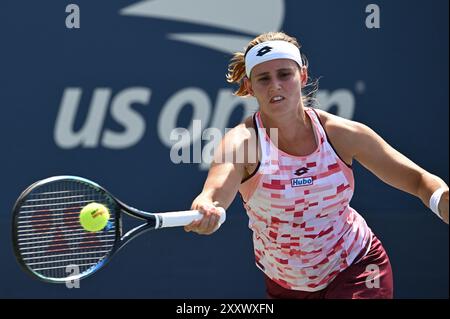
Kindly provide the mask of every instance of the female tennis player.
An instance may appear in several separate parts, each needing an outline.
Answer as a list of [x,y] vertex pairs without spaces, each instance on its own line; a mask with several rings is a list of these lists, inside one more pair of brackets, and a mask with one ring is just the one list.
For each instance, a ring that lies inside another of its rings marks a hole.
[[204,218],[185,227],[185,231],[193,231],[200,234],[210,234],[215,231],[219,217],[215,206],[228,207],[239,190],[249,218],[249,226],[252,230],[256,264],[265,274],[267,297],[272,298],[393,298],[393,277],[389,259],[379,239],[375,236],[362,216],[349,205],[354,191],[352,161],[356,160],[387,184],[416,196],[448,225],[449,218],[449,188],[443,180],[421,168],[392,147],[366,125],[308,107],[302,90],[307,84],[308,72],[306,59],[302,58],[297,40],[281,32],[263,34],[250,41],[245,53],[237,52],[230,62],[227,78],[228,82],[239,84],[238,96],[255,96],[260,110],[227,133],[222,140],[201,193],[193,202],[192,209],[198,209],[204,214]]

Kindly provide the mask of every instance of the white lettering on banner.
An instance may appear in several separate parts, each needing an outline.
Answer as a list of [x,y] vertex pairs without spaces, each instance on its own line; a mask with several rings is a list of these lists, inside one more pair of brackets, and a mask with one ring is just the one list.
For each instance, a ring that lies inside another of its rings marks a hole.
[[[252,114],[258,107],[255,99],[243,99],[233,95],[231,89],[220,89],[217,95],[217,100],[214,109],[214,113],[211,118],[212,107],[211,102],[206,92],[199,88],[186,88],[175,93],[165,104],[162,109],[158,122],[158,135],[161,141],[165,146],[170,147],[174,146],[174,140],[177,147],[171,149],[170,156],[184,162],[181,158],[190,157],[185,148],[193,144],[193,163],[199,163],[202,170],[208,169],[211,161],[202,161],[201,158],[211,158],[213,155],[208,155],[219,143],[221,139],[213,138],[205,145],[204,154],[202,154],[201,142],[202,134],[209,134],[200,130],[193,130],[194,121],[198,120],[205,125],[210,123],[210,127],[219,129],[222,133],[227,126],[232,113],[238,107],[242,105],[244,110],[241,121]],[[188,105],[192,105],[194,112],[191,124],[186,131],[176,131],[178,117],[182,109]],[[176,150],[183,150],[183,156],[178,158],[176,155]],[[216,132],[214,132],[212,137],[216,137]],[[189,134],[189,138],[184,134]]]
[[107,148],[118,149],[130,147],[138,143],[142,138],[145,132],[146,123],[140,114],[131,108],[131,104],[137,103],[145,105],[149,103],[151,94],[151,90],[144,88],[129,88],[116,95],[112,103],[111,113],[116,122],[122,125],[125,129],[125,133],[119,133],[106,129],[102,141],[102,145]]
[[348,119],[352,119],[354,114],[355,104],[355,99],[353,94],[350,90],[346,89],[338,89],[330,93],[331,92],[327,90],[319,90],[317,94],[318,106],[319,109],[326,111],[330,110],[333,106],[337,107],[336,115]]
[[82,93],[82,88],[67,88],[64,92],[61,104],[55,125],[54,136],[55,142],[60,148],[67,149],[74,148],[80,146],[88,148],[93,148],[97,147],[107,109],[107,104],[111,95],[111,90],[106,88],[99,88],[95,90],[91,103],[88,114],[82,129],[75,133],[72,129],[74,124]]
[[[211,104],[207,93],[198,88],[186,88],[174,93],[165,104],[161,111],[157,125],[158,129],[158,135],[161,141],[165,146],[170,147],[173,145],[173,140],[170,139],[170,134],[177,126],[177,121],[180,111],[187,105],[191,105],[194,111],[192,118],[200,120],[203,123],[208,123],[209,121],[211,110]],[[197,140],[201,137],[201,132],[200,132],[191,138],[187,143],[195,142]],[[192,136],[192,124],[188,129],[188,130]],[[186,145],[178,145],[183,148]]]
[[[82,95],[82,88],[67,88],[65,89],[55,124],[54,135],[55,142],[60,148],[67,149],[78,147],[93,148],[98,147],[104,124],[105,117],[108,110],[108,104],[111,98],[111,89],[107,88],[97,88],[94,92],[87,116],[83,126],[78,132],[74,132],[73,128]],[[133,146],[140,141],[145,131],[145,122],[139,114],[131,108],[131,104],[135,103],[148,104],[152,92],[147,88],[128,88],[118,93],[114,98],[111,104],[111,114],[115,121],[120,124],[125,128],[124,132],[118,133],[105,128],[101,144],[104,147],[114,149],[121,149]]]
[[[127,88],[114,94],[110,88],[96,88],[93,93],[86,117],[82,126],[78,131],[74,131],[74,125],[80,106],[83,89],[70,87],[64,90],[54,129],[54,139],[57,146],[63,149],[84,148],[96,148],[100,146],[110,149],[124,149],[134,146],[142,140],[146,129],[146,120],[141,114],[132,108],[132,104],[149,105],[151,96],[151,89],[143,87],[135,87]],[[232,113],[239,107],[243,108],[242,121],[259,108],[255,98],[242,98],[232,95],[232,89],[219,89],[214,106],[207,92],[201,88],[189,87],[175,92],[166,102],[161,109],[157,123],[157,134],[160,141],[165,147],[172,148],[170,155],[180,162],[185,162],[185,157],[190,156],[190,152],[186,152],[192,145],[193,163],[200,163],[199,168],[203,170],[208,169],[212,158],[212,152],[220,141],[219,133],[208,128],[215,128],[224,134]],[[322,90],[317,92],[318,108],[326,111],[336,106],[336,115],[351,119],[354,113],[355,101],[353,93],[347,89],[339,89],[334,91]],[[191,105],[193,112],[190,126],[182,130],[177,130],[177,124],[180,114],[184,107]],[[104,123],[109,111],[114,121],[124,127],[123,131],[117,132],[104,127]],[[194,129],[194,120],[198,120],[204,129]],[[184,150],[178,158],[173,150]],[[201,140],[208,142],[202,146]]]

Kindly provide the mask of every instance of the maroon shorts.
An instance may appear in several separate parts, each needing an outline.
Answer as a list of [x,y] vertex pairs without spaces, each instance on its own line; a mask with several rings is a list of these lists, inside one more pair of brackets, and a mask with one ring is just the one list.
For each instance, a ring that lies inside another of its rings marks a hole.
[[279,285],[266,276],[265,277],[267,298],[276,299],[280,298],[287,299],[393,299],[393,278],[391,266],[388,256],[381,243],[375,235],[373,235],[370,249],[366,256],[362,257],[368,248],[363,249],[359,256],[356,257],[355,262],[337,276],[325,289],[314,292],[310,292],[287,289]]

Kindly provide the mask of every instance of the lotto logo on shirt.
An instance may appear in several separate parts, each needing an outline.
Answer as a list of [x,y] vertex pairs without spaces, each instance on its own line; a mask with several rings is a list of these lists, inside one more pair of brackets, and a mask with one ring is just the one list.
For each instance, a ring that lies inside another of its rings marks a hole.
[[291,186],[294,187],[306,186],[313,185],[313,178],[311,177],[306,177],[304,178],[297,178],[291,179]]

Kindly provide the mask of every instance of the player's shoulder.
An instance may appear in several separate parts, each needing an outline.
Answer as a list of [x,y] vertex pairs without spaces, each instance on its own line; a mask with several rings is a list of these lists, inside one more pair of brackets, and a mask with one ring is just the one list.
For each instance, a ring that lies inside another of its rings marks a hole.
[[314,109],[318,115],[320,121],[328,135],[336,137],[349,137],[359,133],[364,129],[365,125],[359,122],[344,118],[334,114],[318,109]]
[[256,132],[252,123],[252,117],[250,116],[241,123],[232,128],[227,130],[220,144],[220,152],[216,154],[218,156],[217,154],[223,154],[224,151],[226,155],[233,153],[233,158],[242,159],[234,164],[243,164],[244,166],[250,164],[250,159],[255,157],[251,155],[258,151],[256,147],[257,141]]
[[255,138],[255,129],[256,129],[254,125],[253,116],[249,116],[243,121],[239,124],[227,131],[224,137],[225,140],[231,140],[234,142],[247,142],[252,139]]

